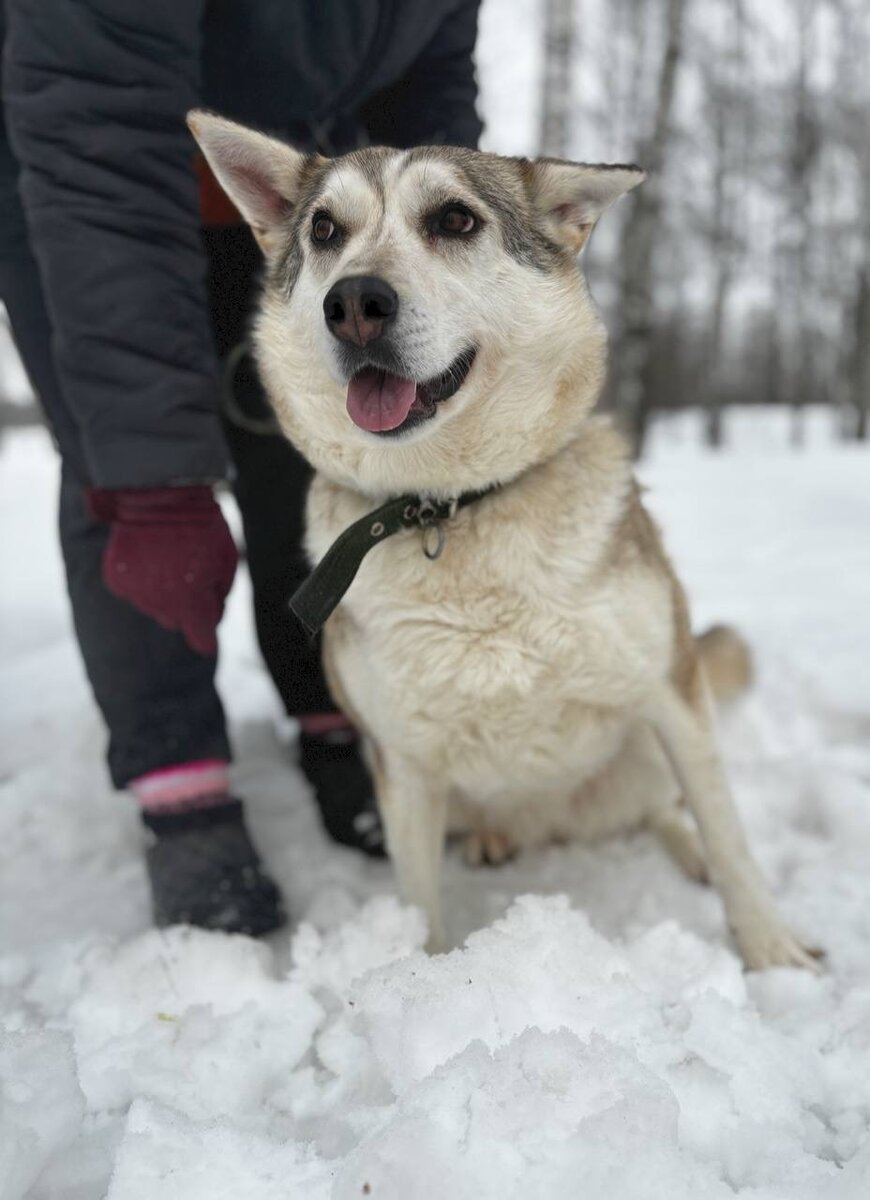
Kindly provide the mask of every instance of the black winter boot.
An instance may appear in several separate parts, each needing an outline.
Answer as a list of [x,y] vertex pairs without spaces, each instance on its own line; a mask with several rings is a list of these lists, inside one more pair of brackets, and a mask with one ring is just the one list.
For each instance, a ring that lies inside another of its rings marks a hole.
[[217,805],[178,813],[143,813],[143,821],[155,837],[146,854],[156,925],[189,924],[208,929],[258,936],[283,926],[287,918],[279,890],[263,868],[244,823],[242,802],[235,799]]
[[358,735],[354,731],[343,729],[316,735],[301,733],[299,740],[299,764],[314,791],[324,827],[333,841],[360,850],[372,858],[383,858],[385,854],[384,835],[373,792],[371,777],[361,755]]

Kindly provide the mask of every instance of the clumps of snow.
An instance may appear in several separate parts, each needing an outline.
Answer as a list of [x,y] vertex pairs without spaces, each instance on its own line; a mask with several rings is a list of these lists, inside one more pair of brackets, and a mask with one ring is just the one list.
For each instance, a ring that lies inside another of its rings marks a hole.
[[292,1138],[273,1139],[253,1130],[243,1130],[224,1119],[199,1125],[174,1110],[140,1099],[131,1108],[112,1180],[106,1200],[290,1200],[328,1200],[330,1169]]
[[446,1195],[494,1197],[597,1195],[607,1183],[618,1179],[621,1195],[641,1195],[651,1177],[672,1196],[689,1198],[702,1186],[710,1197],[729,1194],[714,1172],[678,1148],[678,1104],[670,1088],[640,1063],[637,1055],[598,1035],[586,1042],[565,1028],[549,1032],[529,1027],[493,1051],[477,1040],[406,1092],[389,1122],[351,1154],[338,1176],[334,1195],[344,1200],[364,1193],[396,1200],[407,1195],[432,1200]]
[[470,937],[464,949],[432,960],[417,953],[367,974],[354,989],[354,1013],[338,1020],[360,1036],[346,1065],[357,1072],[366,1052],[383,1074],[395,1101],[385,1123],[355,1149],[341,1172],[336,1196],[356,1195],[352,1181],[378,1179],[383,1196],[475,1195],[485,1197],[545,1195],[595,1194],[610,1179],[621,1197],[647,1196],[651,1177],[665,1194],[714,1196],[742,1188],[768,1186],[783,1199],[801,1185],[825,1187],[837,1176],[823,1119],[828,1093],[823,1059],[763,1025],[749,1000],[737,959],[670,924],[657,927],[622,947],[599,936],[564,897],[519,899],[501,922]]
[[[244,938],[179,929],[85,950],[69,1017],[76,1057],[64,1033],[13,1035],[10,1075],[34,1081],[28,1091],[13,1093],[12,1151],[27,1172],[24,1187],[80,1132],[85,1100],[93,1121],[113,1115],[123,1126],[107,1200],[257,1200],[274,1196],[434,1200],[445,1195],[478,1200],[615,1194],[622,1200],[719,1198],[745,1194],[756,1200],[801,1200],[852,1195],[843,1162],[860,1154],[869,1115],[870,1039],[866,1037],[867,998],[843,1017],[849,1058],[798,1021],[794,1032],[761,1017],[829,1011],[832,980],[783,969],[752,979],[753,1000],[736,956],[668,922],[623,943],[603,937],[565,897],[519,897],[504,917],[446,956],[427,957],[420,948],[424,933],[419,915],[382,896],[326,936],[305,925],[295,935],[289,969],[279,979],[271,951]],[[54,1187],[35,1196],[64,1197],[63,1188]]]
[[84,1115],[84,1099],[76,1077],[76,1066],[70,1037],[61,1031],[44,1030],[14,1033],[0,1033],[0,1195],[3,1200],[22,1200],[51,1160],[61,1155],[78,1134]]
[[322,1017],[320,1006],[304,987],[274,979],[270,950],[244,937],[224,937],[216,946],[213,936],[199,930],[178,928],[163,932],[155,931],[98,956],[81,992],[70,1008],[82,1088],[93,1111],[124,1110],[139,1094],[172,1105],[200,1121],[227,1115],[244,1122],[247,1113],[260,1111],[303,1058]]

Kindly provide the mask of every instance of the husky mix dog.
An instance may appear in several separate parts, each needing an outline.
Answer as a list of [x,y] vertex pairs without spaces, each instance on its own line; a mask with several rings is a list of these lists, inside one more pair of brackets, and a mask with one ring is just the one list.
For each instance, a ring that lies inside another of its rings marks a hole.
[[729,659],[728,633],[712,638],[709,657],[692,636],[685,596],[641,498],[623,442],[607,421],[592,412],[605,378],[605,333],[575,259],[603,209],[645,178],[640,168],[507,158],[458,148],[364,149],[333,160],[307,154],[206,112],[194,112],[188,122],[215,174],[251,227],[266,257],[265,287],[254,335],[260,373],[283,430],[316,468],[308,506],[308,551],[317,563],[342,532],[391,498],[414,496],[444,517],[436,526],[383,539],[366,560],[324,629],[324,657],[334,695],[367,738],[377,795],[402,896],[425,910],[433,949],[443,945],[439,871],[447,829],[462,829],[473,860],[499,861],[515,848],[556,838],[596,838],[645,823],[688,874],[715,884],[746,966],[813,965],[813,957],[785,927],[748,848],[714,742],[704,663]]

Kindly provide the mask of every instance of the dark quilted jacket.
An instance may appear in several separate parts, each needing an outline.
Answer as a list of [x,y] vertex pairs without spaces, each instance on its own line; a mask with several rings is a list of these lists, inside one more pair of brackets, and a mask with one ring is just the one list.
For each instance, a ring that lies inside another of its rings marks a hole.
[[[185,111],[200,104],[291,138],[296,144],[334,154],[367,140],[403,146],[429,141],[475,145],[480,134],[472,57],[478,0],[6,0],[3,96],[10,141],[20,167],[19,189],[54,328],[55,358],[64,397],[80,430],[89,475],[98,486],[145,486],[178,480],[215,478],[225,473],[225,452],[216,413],[216,363],[207,314],[192,143],[183,121]],[[13,221],[0,230],[0,254],[4,238],[21,236]]]

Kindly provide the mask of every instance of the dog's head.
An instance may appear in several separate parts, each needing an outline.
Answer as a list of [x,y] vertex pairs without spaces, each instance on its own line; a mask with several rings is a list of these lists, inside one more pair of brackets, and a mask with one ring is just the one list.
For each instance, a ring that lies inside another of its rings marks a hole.
[[188,121],[214,173],[249,223],[266,256],[265,288],[255,332],[259,367],[279,419],[289,436],[320,471],[371,495],[412,491],[444,496],[510,479],[565,444],[594,403],[604,374],[604,333],[575,258],[602,210],[645,176],[633,166],[592,166],[552,160],[527,161],[443,146],[402,151],[370,147],[333,160],[301,153],[277,141],[207,113],[195,112]]

